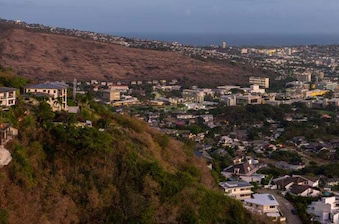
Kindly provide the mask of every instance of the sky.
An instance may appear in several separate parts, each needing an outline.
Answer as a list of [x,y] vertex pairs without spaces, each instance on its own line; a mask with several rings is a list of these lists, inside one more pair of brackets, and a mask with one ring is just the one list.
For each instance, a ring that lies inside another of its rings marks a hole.
[[109,33],[205,33],[270,33],[274,34],[287,33],[294,34],[305,33],[328,34],[339,34],[339,0],[0,0],[0,17],[8,19],[21,20],[32,23],[38,23],[55,26]]

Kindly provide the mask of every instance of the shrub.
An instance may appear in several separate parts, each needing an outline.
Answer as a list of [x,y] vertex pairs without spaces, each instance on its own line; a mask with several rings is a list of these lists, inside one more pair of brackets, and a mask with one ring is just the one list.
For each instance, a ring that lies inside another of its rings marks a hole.
[[7,211],[7,210],[0,208],[0,224],[8,224],[8,219],[9,215]]
[[170,140],[168,136],[163,134],[156,134],[154,137],[155,141],[158,143],[161,148],[165,149],[169,144]]

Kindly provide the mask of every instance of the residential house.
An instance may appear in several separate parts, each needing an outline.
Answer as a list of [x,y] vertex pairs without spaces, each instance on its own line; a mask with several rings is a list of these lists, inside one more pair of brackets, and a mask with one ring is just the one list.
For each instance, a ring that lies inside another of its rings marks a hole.
[[338,197],[332,196],[334,197],[324,197],[317,201],[312,202],[311,205],[309,205],[307,209],[307,213],[311,214],[313,216],[313,220],[314,220],[322,224],[339,224],[339,197]]
[[222,171],[222,175],[226,177],[227,178],[237,177],[242,180],[248,182],[259,182],[259,184],[264,177],[265,179],[265,175],[255,173],[260,169],[260,168],[265,167],[259,163],[258,164],[254,164],[252,160],[246,160],[248,161],[232,165],[226,168]]
[[295,184],[291,186],[289,190],[289,193],[296,196],[307,197],[319,197],[317,196],[321,195],[321,191],[318,190],[307,185],[295,185]]
[[0,126],[0,167],[2,167],[8,165],[11,161],[12,159],[11,154],[5,147],[4,149],[4,145],[14,137],[18,135],[18,130],[10,126],[12,125],[5,123],[1,123]]
[[253,186],[247,182],[243,181],[228,181],[224,182],[220,182],[219,185],[224,191],[226,195],[227,195],[236,199],[241,200],[247,199],[250,198],[253,193],[251,189],[252,189]]
[[59,111],[63,110],[67,111],[68,108],[67,103],[67,90],[68,86],[66,84],[59,82],[45,82],[47,83],[36,84],[28,86],[25,89],[25,93],[40,97],[44,97],[47,99],[46,101],[51,107],[53,111]]
[[275,197],[273,195],[269,194],[253,194],[252,197],[244,200],[244,204],[245,208],[246,208],[253,212],[265,215],[270,218],[274,221],[279,222],[284,222],[287,220],[286,219],[282,214],[279,209],[279,204]]
[[15,136],[19,135],[18,134],[18,130],[12,127],[10,124],[6,123],[0,123],[0,145],[4,145],[5,144]]
[[301,185],[307,185],[311,187],[318,187],[319,185],[319,181],[320,181],[318,177],[310,178],[312,177],[305,177],[298,175],[294,175],[290,176],[286,175],[286,176],[281,177],[273,180],[275,184],[276,184],[278,189],[287,189],[294,184]]
[[274,179],[273,181],[276,185],[278,190],[279,189],[285,191],[297,196],[308,197],[316,197],[320,195],[321,194],[320,190],[315,187],[319,187],[319,178],[307,178],[302,176],[296,175],[290,176],[286,175],[286,176]]
[[10,107],[16,104],[16,90],[15,88],[1,87],[0,88],[0,106],[5,107]]

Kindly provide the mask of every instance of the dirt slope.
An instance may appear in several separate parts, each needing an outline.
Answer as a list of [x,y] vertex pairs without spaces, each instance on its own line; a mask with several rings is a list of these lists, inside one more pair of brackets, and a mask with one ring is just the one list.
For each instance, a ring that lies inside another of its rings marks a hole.
[[132,80],[173,79],[179,79],[191,81],[197,84],[239,84],[247,82],[247,76],[253,72],[235,65],[221,64],[210,62],[205,62],[181,55],[177,53],[129,48],[116,45],[96,42],[73,37],[51,34],[35,32],[30,31],[13,27],[8,29],[2,28],[0,23],[0,65],[15,67],[19,74],[30,78],[44,80],[71,80],[75,77],[81,80],[93,79],[106,80],[115,80],[119,79]]

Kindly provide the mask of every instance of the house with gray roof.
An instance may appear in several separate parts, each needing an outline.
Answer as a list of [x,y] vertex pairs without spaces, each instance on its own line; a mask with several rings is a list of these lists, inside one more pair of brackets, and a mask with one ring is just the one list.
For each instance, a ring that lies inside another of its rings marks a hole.
[[68,88],[67,84],[60,82],[44,82],[46,83],[35,84],[25,87],[25,93],[31,95],[38,97],[45,98],[46,98],[46,102],[50,105],[53,111],[54,111],[68,110],[67,101],[67,88]]

